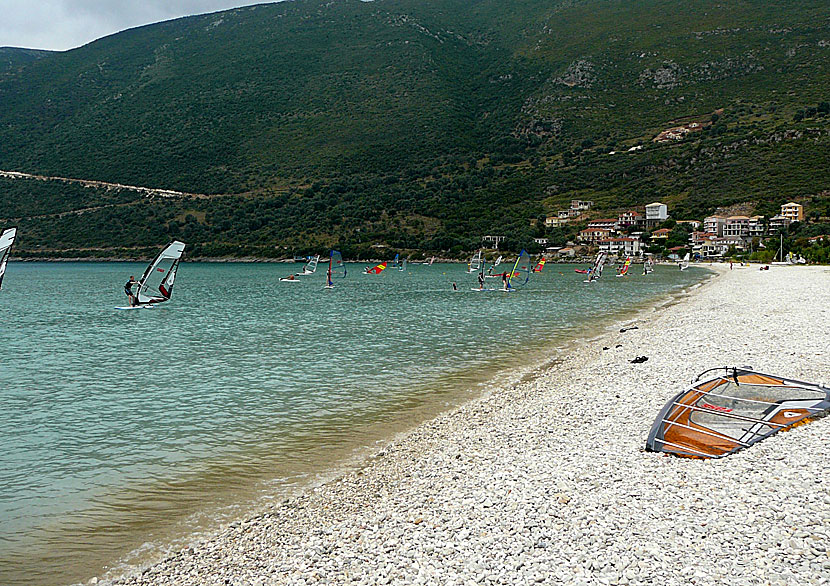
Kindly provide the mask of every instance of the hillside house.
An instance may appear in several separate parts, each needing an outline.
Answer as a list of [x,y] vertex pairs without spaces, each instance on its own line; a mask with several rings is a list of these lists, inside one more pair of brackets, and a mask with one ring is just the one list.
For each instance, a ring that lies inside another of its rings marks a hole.
[[601,251],[605,251],[610,255],[636,256],[640,254],[641,249],[641,245],[640,241],[634,238],[626,237],[621,238],[612,238],[600,240],[598,243]]
[[610,230],[599,228],[592,228],[590,227],[580,231],[578,238],[579,242],[586,242],[592,244],[598,243],[601,240],[610,238],[614,233]]
[[781,215],[786,218],[791,222],[799,221],[800,222],[804,220],[804,213],[803,206],[794,202],[790,202],[781,206]]

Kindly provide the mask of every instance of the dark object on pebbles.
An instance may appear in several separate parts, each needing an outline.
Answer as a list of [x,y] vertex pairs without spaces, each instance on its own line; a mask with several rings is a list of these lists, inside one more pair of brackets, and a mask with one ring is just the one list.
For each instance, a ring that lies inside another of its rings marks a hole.
[[626,328],[621,328],[619,333],[623,333],[630,330],[634,330],[639,329],[638,326],[634,326]]
[[635,357],[635,359],[631,360],[630,363],[642,363],[648,360],[648,357],[644,356],[637,356],[639,357]]

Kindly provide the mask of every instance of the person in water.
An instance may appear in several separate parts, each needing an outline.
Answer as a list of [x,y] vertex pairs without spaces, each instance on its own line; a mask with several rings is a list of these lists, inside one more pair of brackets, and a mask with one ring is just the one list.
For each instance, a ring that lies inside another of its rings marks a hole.
[[508,280],[508,277],[507,272],[502,273],[503,288],[506,292],[510,287]]
[[135,281],[134,276],[130,275],[128,282],[124,285],[125,293],[128,297],[130,306],[134,306],[137,305],[137,299],[132,290],[133,285],[138,285],[139,283]]
[[485,278],[483,273],[479,271],[478,275],[479,289],[483,291]]

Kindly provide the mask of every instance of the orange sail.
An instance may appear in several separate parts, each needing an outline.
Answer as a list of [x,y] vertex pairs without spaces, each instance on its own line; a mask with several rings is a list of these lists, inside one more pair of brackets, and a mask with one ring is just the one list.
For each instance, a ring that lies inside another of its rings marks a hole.
[[534,267],[533,272],[538,273],[542,272],[546,262],[546,258],[542,257],[536,266]]

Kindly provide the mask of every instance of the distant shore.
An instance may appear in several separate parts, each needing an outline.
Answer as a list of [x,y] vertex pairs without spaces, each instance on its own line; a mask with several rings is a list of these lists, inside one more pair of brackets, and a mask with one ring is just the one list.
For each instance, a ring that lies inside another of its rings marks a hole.
[[[360,469],[306,491],[177,554],[134,575],[115,580],[115,584],[376,584],[658,583],[675,584],[813,583],[830,570],[827,553],[830,500],[825,473],[830,456],[830,418],[816,421],[719,461],[682,460],[641,451],[658,409],[700,371],[716,366],[748,364],[763,372],[816,382],[830,379],[830,271],[824,267],[774,267],[769,271],[720,265],[720,275],[675,300],[635,313],[597,338],[576,343],[559,363],[530,371],[516,384],[490,388],[480,397],[393,439]],[[646,363],[631,364],[636,356],[648,356]]]

